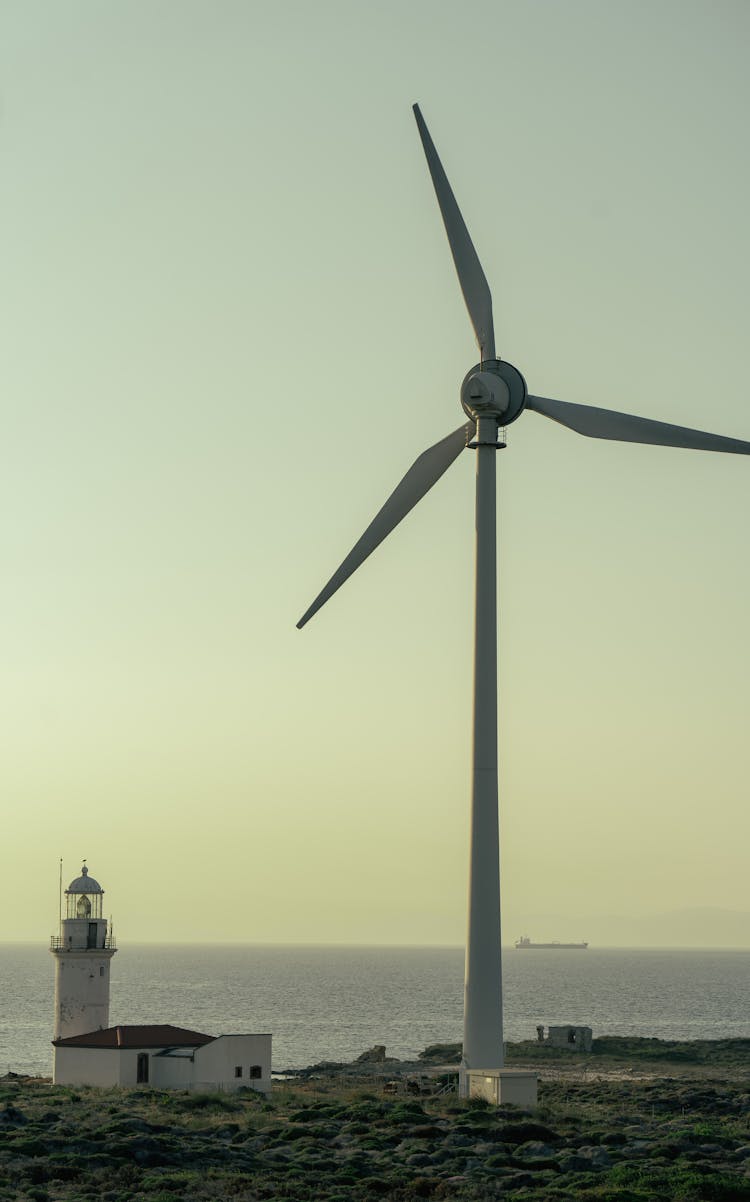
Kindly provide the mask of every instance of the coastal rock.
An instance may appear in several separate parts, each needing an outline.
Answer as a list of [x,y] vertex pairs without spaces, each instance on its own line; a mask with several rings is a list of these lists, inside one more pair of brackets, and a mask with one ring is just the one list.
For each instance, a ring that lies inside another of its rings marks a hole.
[[423,1167],[431,1163],[431,1159],[429,1155],[423,1152],[414,1153],[406,1157],[406,1164],[412,1167]]
[[438,1139],[442,1137],[444,1133],[442,1128],[429,1123],[418,1125],[407,1129],[406,1135],[412,1138],[423,1139]]
[[534,1185],[534,1178],[531,1172],[525,1171],[518,1171],[503,1178],[503,1186],[507,1186],[509,1190],[513,1190]]
[[560,1155],[558,1159],[559,1166],[562,1173],[590,1171],[591,1167],[590,1161],[586,1157],[580,1156],[576,1150],[575,1152],[565,1152]]
[[27,1116],[12,1104],[8,1104],[3,1110],[0,1110],[0,1127],[6,1128],[24,1126],[28,1121]]
[[484,1156],[495,1153],[496,1149],[494,1143],[486,1141],[482,1141],[474,1144],[472,1151],[477,1155]]
[[230,1122],[215,1128],[213,1133],[215,1138],[216,1137],[223,1139],[230,1139],[236,1135],[240,1130],[240,1125],[236,1122]]
[[642,1138],[638,1138],[631,1141],[621,1148],[622,1155],[631,1158],[638,1158],[652,1155],[656,1141]]
[[470,1136],[462,1132],[454,1132],[449,1133],[444,1140],[445,1146],[453,1148],[464,1148],[470,1146],[473,1142]]
[[577,1155],[586,1161],[591,1168],[598,1169],[603,1169],[611,1167],[612,1163],[612,1159],[609,1153],[604,1147],[595,1145],[593,1146],[583,1146],[578,1149]]
[[556,1155],[555,1150],[547,1144],[540,1141],[530,1141],[516,1148],[515,1156],[527,1160],[553,1159]]
[[359,1055],[353,1063],[360,1064],[383,1063],[386,1059],[386,1045],[374,1045],[373,1047]]
[[[153,1125],[147,1121],[134,1117],[126,1117],[118,1120],[110,1124],[107,1129],[108,1135],[147,1134],[151,1134],[154,1130]],[[161,1124],[158,1129],[162,1132],[165,1128]]]
[[627,1143],[627,1138],[621,1131],[614,1131],[603,1134],[600,1141],[602,1145],[611,1146],[620,1146]]
[[684,1141],[664,1141],[653,1146],[653,1156],[669,1161],[676,1160],[682,1153],[685,1149],[686,1145]]
[[698,1164],[703,1162],[707,1159],[711,1159],[712,1154],[703,1152],[700,1147],[692,1146],[688,1146],[681,1154],[681,1158],[685,1161],[694,1164]]
[[444,1164],[453,1159],[453,1152],[449,1149],[441,1148],[430,1154],[430,1160],[432,1164],[437,1165]]
[[133,1139],[129,1144],[130,1154],[134,1162],[142,1167],[154,1167],[181,1164],[181,1158],[176,1149],[172,1150],[165,1147],[158,1141],[146,1136]]

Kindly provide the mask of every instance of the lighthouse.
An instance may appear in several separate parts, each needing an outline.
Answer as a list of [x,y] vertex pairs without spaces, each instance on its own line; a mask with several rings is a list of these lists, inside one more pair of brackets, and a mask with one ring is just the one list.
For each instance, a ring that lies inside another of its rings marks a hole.
[[54,1039],[68,1038],[107,1028],[109,1024],[110,980],[110,964],[116,949],[113,937],[102,914],[104,890],[90,874],[84,861],[80,876],[73,880],[65,891],[65,914],[61,919],[59,936],[52,936],[50,950],[55,958],[55,1008]]
[[52,937],[50,950],[55,958],[55,1013],[53,1045],[53,1083],[62,1085],[129,1086],[216,1091],[230,1091],[247,1088],[267,1094],[271,1091],[271,1033],[214,1035],[163,1023],[109,1026],[110,966],[116,947],[102,912],[104,892],[99,883],[90,876],[85,861],[80,874],[65,890],[65,915],[61,907],[59,935]]

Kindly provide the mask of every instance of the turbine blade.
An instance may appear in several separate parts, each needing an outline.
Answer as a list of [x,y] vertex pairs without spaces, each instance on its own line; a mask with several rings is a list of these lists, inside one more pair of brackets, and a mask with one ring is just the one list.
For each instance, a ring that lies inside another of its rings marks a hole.
[[495,347],[491,293],[478,257],[440,160],[418,105],[414,104],[413,109],[453,257],[460,284],[479,347],[482,361],[495,359]]
[[526,407],[585,436],[602,439],[740,454],[750,454],[750,442],[657,421],[616,411],[528,395]]
[[475,423],[468,422],[422,453],[416,460],[361,537],[297,624],[300,630],[309,620],[342,585],[432,487],[459,455],[475,432]]

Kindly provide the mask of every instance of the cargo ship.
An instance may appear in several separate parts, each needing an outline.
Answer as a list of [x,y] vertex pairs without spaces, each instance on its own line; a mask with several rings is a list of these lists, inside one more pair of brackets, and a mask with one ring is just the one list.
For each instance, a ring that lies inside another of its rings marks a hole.
[[516,949],[527,950],[584,950],[588,948],[588,942],[568,943],[556,942],[542,943],[532,942],[528,936],[522,936],[515,944]]

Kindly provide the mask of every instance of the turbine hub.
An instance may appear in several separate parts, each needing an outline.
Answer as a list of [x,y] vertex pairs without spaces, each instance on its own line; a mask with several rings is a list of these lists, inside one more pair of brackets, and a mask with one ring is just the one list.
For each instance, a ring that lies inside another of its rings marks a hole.
[[501,360],[490,360],[475,366],[465,377],[461,387],[461,403],[467,415],[476,422],[480,417],[493,417],[503,426],[511,424],[521,414],[526,402],[527,390],[524,378],[511,364]]

